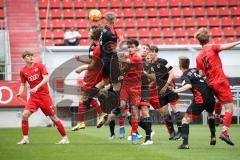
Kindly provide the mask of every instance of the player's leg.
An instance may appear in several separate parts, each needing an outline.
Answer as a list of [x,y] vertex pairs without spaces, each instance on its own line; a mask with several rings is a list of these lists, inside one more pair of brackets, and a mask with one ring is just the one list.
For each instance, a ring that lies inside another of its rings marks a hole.
[[124,127],[125,121],[125,117],[124,116],[120,116],[119,119],[119,128],[120,126],[119,131],[119,138],[122,139],[125,137],[125,125]]
[[208,113],[208,125],[210,130],[211,136],[210,145],[215,145],[216,143],[216,138],[215,131],[216,133],[215,124],[215,118],[213,114],[214,113]]
[[115,119],[114,119],[110,121],[109,126],[110,131],[110,135],[109,139],[115,139],[116,138],[115,135]]
[[131,119],[132,133],[132,144],[136,145],[137,143],[137,135],[138,121],[138,107],[133,105],[132,107],[131,105],[131,115],[132,113]]
[[189,131],[189,125],[191,118],[188,116],[186,114],[182,120],[182,128],[181,132],[183,140],[183,143],[177,148],[180,149],[189,149],[188,141]]
[[145,130],[145,134],[146,134],[145,140],[142,145],[146,145],[153,144],[152,137],[154,133],[152,131],[152,120],[149,113],[149,106],[145,105],[143,106],[141,106],[141,115],[142,115],[139,122],[139,126],[140,126]]
[[83,97],[83,95],[81,95],[79,100],[78,113],[78,121],[77,125],[72,128],[72,131],[76,131],[80,129],[85,129],[86,127],[84,120],[84,116],[86,111],[86,105],[89,105],[89,102],[88,104],[86,99],[84,103],[84,101],[82,101],[86,98]]
[[29,129],[29,125],[28,120],[32,113],[30,110],[24,110],[22,114],[22,131],[23,139],[19,142],[17,143],[20,144],[28,144],[29,142],[28,133]]
[[90,104],[98,114],[99,115],[99,119],[97,123],[97,128],[100,128],[105,122],[107,118],[107,114],[102,111],[99,100],[97,98],[93,97],[94,98],[90,98]]
[[221,120],[222,122],[221,117],[222,105],[218,99],[217,102],[216,101],[214,109],[215,111],[215,122],[216,126],[219,126],[220,123],[222,123]]

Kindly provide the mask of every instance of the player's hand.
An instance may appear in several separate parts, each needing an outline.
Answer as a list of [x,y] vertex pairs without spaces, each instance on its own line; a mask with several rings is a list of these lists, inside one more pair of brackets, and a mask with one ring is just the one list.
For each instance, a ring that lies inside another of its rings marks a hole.
[[39,88],[35,87],[31,89],[30,92],[31,93],[36,93],[38,89]]
[[16,96],[17,98],[18,99],[19,99],[21,95],[19,92]]
[[168,88],[169,84],[167,82],[164,87],[160,90],[160,94],[163,95],[164,95],[166,91]]
[[76,61],[80,61],[80,56],[75,56]]

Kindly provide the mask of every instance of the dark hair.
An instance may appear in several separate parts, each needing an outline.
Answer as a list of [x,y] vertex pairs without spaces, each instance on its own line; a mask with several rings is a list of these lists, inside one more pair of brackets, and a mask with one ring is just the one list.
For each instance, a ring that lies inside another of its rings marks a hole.
[[143,46],[147,46],[150,50],[150,45],[146,43],[144,44],[141,45]]
[[88,26],[88,30],[89,32],[92,28],[92,30],[99,28],[101,28],[103,27],[99,24],[96,25]]
[[100,26],[96,26],[98,27],[92,28],[92,32],[90,38],[92,40],[98,41],[100,38],[101,34],[103,30],[104,29]]
[[134,44],[137,48],[139,46],[139,42],[135,39],[130,39],[128,40],[127,41],[127,45],[130,46],[128,45],[133,45]]
[[33,56],[33,53],[27,50],[22,53],[22,58],[25,58],[25,56],[29,55]]
[[179,59],[179,64],[180,68],[187,69],[189,68],[190,60],[189,58],[184,56],[180,56]]
[[150,50],[153,52],[157,53],[159,51],[157,46],[154,46],[154,45],[150,47]]

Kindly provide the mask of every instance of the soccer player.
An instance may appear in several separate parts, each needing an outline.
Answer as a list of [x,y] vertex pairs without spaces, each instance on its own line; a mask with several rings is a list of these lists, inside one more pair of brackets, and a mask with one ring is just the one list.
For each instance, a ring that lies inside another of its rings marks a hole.
[[[100,48],[99,44],[99,40],[102,29],[103,28],[100,27],[92,29],[90,38],[96,46],[93,50],[93,54],[91,60],[90,60],[88,65],[81,66],[75,71],[80,74],[83,70],[87,70],[87,72],[84,77],[83,82],[83,86],[81,92],[79,104],[78,113],[78,117],[79,121],[77,125],[72,128],[72,131],[75,131],[79,129],[84,129],[86,126],[84,122],[84,117],[86,106],[90,105],[94,106],[93,107],[99,115],[99,121],[97,125],[102,121],[107,114],[103,112],[101,108],[98,100],[96,94],[99,90],[94,86],[97,84],[102,80],[101,71],[102,73],[102,65]],[[78,61],[81,61],[80,57],[78,57]]]
[[195,37],[199,42],[202,47],[202,49],[197,56],[196,61],[197,68],[202,76],[205,76],[208,81],[208,85],[213,91],[215,95],[221,103],[222,104],[223,104],[225,108],[225,112],[222,132],[220,136],[220,139],[224,141],[228,144],[230,145],[234,145],[234,144],[230,139],[228,132],[228,128],[229,128],[232,122],[233,106],[233,100],[231,91],[230,86],[228,80],[225,75],[222,68],[222,63],[219,54],[220,51],[229,49],[239,44],[240,44],[240,41],[236,42],[219,45],[213,45],[209,44],[209,36],[208,31],[204,28],[202,28],[198,30],[198,31],[195,35]]
[[69,141],[65,130],[64,127],[54,111],[54,106],[52,100],[50,96],[47,81],[48,83],[48,73],[44,65],[40,63],[34,63],[33,57],[33,53],[29,52],[30,51],[26,51],[21,55],[24,60],[26,64],[20,71],[20,75],[21,83],[17,97],[19,98],[22,94],[25,88],[25,84],[27,81],[30,86],[31,90],[30,91],[30,96],[22,114],[22,129],[23,139],[17,144],[28,144],[29,142],[28,132],[29,128],[28,120],[30,116],[40,108],[41,110],[45,115],[50,117],[53,122],[57,127],[58,130],[62,137],[62,139],[56,144],[69,144]]
[[192,92],[194,96],[194,98],[191,103],[187,110],[183,119],[182,120],[182,129],[181,134],[182,132],[183,143],[177,148],[182,149],[189,149],[188,141],[189,131],[189,124],[192,119],[195,119],[200,117],[201,114],[205,109],[208,113],[208,122],[211,134],[211,138],[210,145],[215,145],[216,143],[215,128],[215,121],[213,113],[214,109],[215,101],[213,93],[208,87],[206,81],[200,76],[196,70],[197,69],[193,69],[189,68],[189,66],[190,60],[186,57],[179,57],[179,67],[180,69],[183,73],[181,77],[183,86],[182,87],[177,89],[173,89],[173,92],[178,93],[191,89]]

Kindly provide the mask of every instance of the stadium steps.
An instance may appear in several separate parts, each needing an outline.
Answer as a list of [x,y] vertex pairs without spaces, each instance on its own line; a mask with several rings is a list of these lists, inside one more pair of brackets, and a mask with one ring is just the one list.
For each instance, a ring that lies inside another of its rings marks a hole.
[[[12,71],[12,80],[18,80],[19,78],[19,69],[24,65],[22,60],[21,57],[22,52],[26,50],[29,50],[33,52],[35,56],[39,56],[40,52],[39,48],[39,44],[37,30],[37,17],[35,9],[35,2],[32,0],[6,0],[6,14],[10,40],[11,55]],[[38,58],[37,61],[39,61]]]

